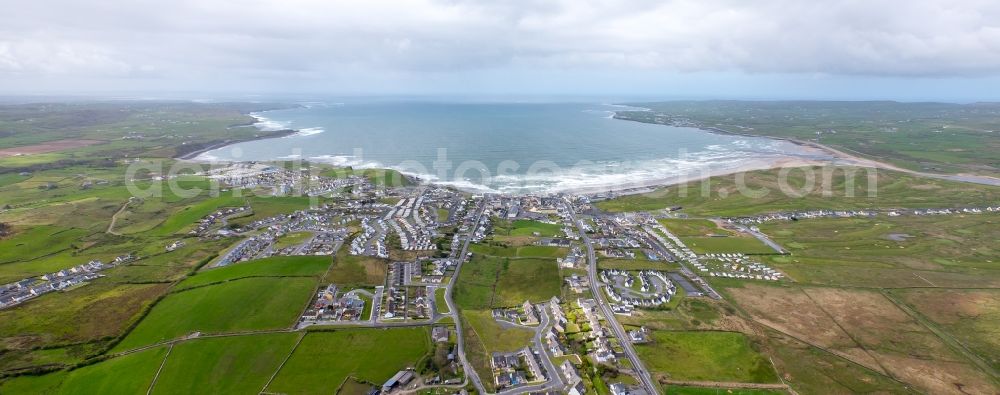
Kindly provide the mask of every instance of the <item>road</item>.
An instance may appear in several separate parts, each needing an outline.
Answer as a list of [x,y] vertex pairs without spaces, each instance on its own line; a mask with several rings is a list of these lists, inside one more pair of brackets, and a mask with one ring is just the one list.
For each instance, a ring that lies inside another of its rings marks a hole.
[[548,373],[548,381],[544,387],[553,391],[562,391],[566,384],[563,382],[563,378],[560,372],[552,361],[550,351],[545,346],[543,338],[544,334],[551,329],[550,318],[550,301],[536,305],[540,311],[541,321],[535,331],[534,342],[537,350],[541,352],[543,367]]
[[106,231],[106,233],[118,236],[121,234],[114,230],[118,217],[121,214],[133,203],[140,200],[136,197],[132,195],[121,207],[121,208],[112,215],[111,220]]
[[598,281],[596,255],[590,240],[585,231],[581,220],[577,218],[571,202],[567,201],[566,203],[570,216],[580,235],[587,250],[588,262],[588,274],[590,281],[590,286],[593,294],[623,349],[642,385],[649,394],[660,394],[659,389],[644,366],[643,362],[639,359],[629,338],[611,310]]
[[[458,310],[454,302],[453,295],[454,288],[462,266],[467,259],[467,253],[470,243],[471,237],[466,237],[464,242],[453,274],[448,284],[445,295],[445,301],[449,308],[448,315],[452,316],[456,325],[456,352],[464,369],[467,380],[471,380],[478,393],[483,394],[488,394],[479,376],[466,356],[464,342],[464,336]],[[481,206],[477,208],[477,213],[475,219],[475,225],[470,232],[470,236],[478,227],[486,208],[486,198],[481,199]]]
[[734,223],[729,223],[733,226],[746,233],[750,234],[759,240],[773,249],[780,254],[787,254],[787,251],[777,243],[772,240],[766,235],[761,232],[754,230],[746,226],[740,224]]
[[[687,246],[683,244],[681,240],[674,235],[667,229],[660,224],[655,224],[654,227],[669,238],[683,251],[676,261],[682,268],[681,272],[693,281],[710,297],[717,300],[723,300],[722,296],[694,271],[687,266],[686,261],[690,258],[683,253],[690,250]],[[657,241],[652,245],[659,251],[666,252],[666,241],[651,228],[647,226],[643,229]]]

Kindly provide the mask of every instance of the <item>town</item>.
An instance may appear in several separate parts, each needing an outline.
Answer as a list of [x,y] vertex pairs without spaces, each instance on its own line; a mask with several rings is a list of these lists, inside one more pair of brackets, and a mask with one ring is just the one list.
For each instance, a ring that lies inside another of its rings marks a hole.
[[[460,392],[467,387],[483,394],[565,393],[580,395],[593,392],[599,384],[615,395],[659,394],[660,387],[638,350],[656,343],[654,332],[634,320],[659,311],[669,311],[685,300],[721,301],[724,297],[706,280],[715,278],[760,283],[791,283],[791,277],[766,263],[766,257],[789,255],[787,249],[759,229],[760,224],[777,221],[802,221],[826,218],[871,218],[879,216],[971,215],[998,212],[1000,208],[835,211],[817,210],[746,217],[700,218],[681,216],[671,209],[654,212],[603,212],[593,204],[605,196],[558,194],[514,196],[470,193],[434,185],[387,187],[360,176],[332,178],[260,163],[244,163],[218,168],[204,173],[227,189],[262,188],[277,197],[300,194],[316,201],[308,208],[259,216],[260,202],[234,200],[240,204],[221,207],[198,219],[184,234],[158,247],[167,252],[180,251],[195,242],[218,242],[229,246],[204,263],[203,273],[285,257],[330,257],[355,263],[374,280],[324,276],[290,330],[298,332],[352,329],[426,328],[435,358],[424,366],[409,366],[379,385],[360,383],[371,394],[413,393],[419,391]],[[0,288],[0,308],[7,308],[50,292],[68,292],[101,276],[104,270],[140,261],[145,257],[121,256],[109,264],[93,261],[60,271],[7,284]],[[520,283],[501,285],[505,273],[523,265],[534,273],[551,273],[555,293],[535,294],[547,277],[520,277]]]

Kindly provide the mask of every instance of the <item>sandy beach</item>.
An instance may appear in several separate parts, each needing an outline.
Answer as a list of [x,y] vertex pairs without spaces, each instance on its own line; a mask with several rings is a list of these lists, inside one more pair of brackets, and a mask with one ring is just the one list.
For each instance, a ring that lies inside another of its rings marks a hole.
[[[813,166],[842,166],[875,168],[903,172],[919,176],[956,181],[1000,186],[1000,179],[991,177],[962,174],[953,175],[925,173],[898,167],[894,165],[863,157],[817,143],[789,138],[755,135],[728,131],[713,127],[700,127],[699,129],[709,133],[757,138],[765,138],[795,144],[803,150],[802,156],[791,156],[748,159],[737,164],[662,177],[651,177],[643,178],[639,176],[628,178],[611,183],[562,188],[552,191],[560,193],[591,194],[611,192],[620,195],[636,194],[650,192],[658,188],[681,184],[709,178],[752,171]],[[195,162],[212,162],[218,160],[204,156],[206,152],[244,141],[222,141],[178,157],[177,159]],[[253,126],[261,130],[261,133],[273,133],[272,135],[260,136],[256,140],[302,135],[302,130],[289,129],[276,131],[267,129],[264,125],[267,119],[251,114],[255,120]],[[483,188],[466,188],[454,182],[441,182],[408,172],[404,169],[394,169],[402,171],[409,176],[429,184],[448,186],[473,193],[483,193]],[[618,120],[637,122],[626,119],[614,117]]]

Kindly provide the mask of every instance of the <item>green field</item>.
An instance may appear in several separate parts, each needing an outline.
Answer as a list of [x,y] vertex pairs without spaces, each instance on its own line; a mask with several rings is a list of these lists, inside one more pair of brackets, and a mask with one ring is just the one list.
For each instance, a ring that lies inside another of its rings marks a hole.
[[[781,170],[752,171],[743,174],[742,184],[748,193],[741,193],[739,175],[725,175],[665,188],[648,193],[625,196],[595,203],[596,207],[608,212],[652,211],[680,205],[687,214],[710,216],[738,216],[772,212],[829,209],[843,210],[848,209],[879,208],[889,209],[974,206],[1000,201],[1000,188],[989,186],[924,178],[899,172],[880,169],[875,172],[875,184],[869,184],[866,170],[853,168],[835,168],[830,177],[829,188],[824,187],[823,178],[824,170],[833,168],[803,167],[789,172],[782,183]],[[783,193],[782,185],[805,192],[800,196]],[[815,176],[813,188],[807,188],[809,172]],[[847,192],[853,178],[854,197],[848,196]],[[869,195],[869,186],[875,193],[874,197]],[[708,186],[708,193],[703,193],[704,186]],[[853,177],[847,177],[852,171],[856,172]]]
[[677,380],[746,382],[751,383],[770,383],[779,381],[768,360],[753,349],[744,334],[729,332],[711,332],[655,331],[652,336],[653,343],[636,345],[636,351],[652,372]]
[[[245,225],[257,220],[268,218],[280,214],[289,214],[295,211],[309,209],[313,198],[302,196],[278,196],[260,195],[258,196],[251,196],[247,200],[253,211],[251,215],[238,217],[229,221],[231,224],[240,225]],[[322,202],[317,200],[318,203]]]
[[120,335],[145,307],[166,291],[167,284],[98,284],[83,286],[70,292],[58,292],[45,295],[16,308],[0,310],[0,340],[13,355],[13,350],[60,344],[69,344],[94,341],[104,338],[111,338]]
[[880,217],[873,219],[819,219],[804,221],[775,222],[762,225],[761,229],[789,251],[792,255],[769,257],[763,262],[773,264],[797,281],[817,284],[882,287],[1000,287],[1000,276],[994,272],[1000,267],[1000,252],[995,242],[1000,236],[1000,216],[994,214],[973,215]]
[[738,237],[681,237],[681,241],[697,254],[718,253],[742,253],[750,255],[759,254],[777,254],[777,251],[773,249],[754,237],[746,236],[740,236]]
[[[16,147],[66,139],[84,139],[99,140],[100,144],[43,154],[3,158],[0,162],[0,173],[4,173],[84,165],[101,166],[109,163],[107,159],[146,157],[167,158],[194,151],[225,140],[236,141],[249,140],[259,136],[281,136],[284,132],[262,132],[255,128],[231,126],[248,124],[253,121],[248,112],[286,107],[272,104],[161,102],[111,102],[47,103],[0,106],[0,130],[17,131],[0,135],[0,147]],[[184,139],[162,138],[165,133],[188,136]],[[131,134],[145,135],[144,139],[121,139]]]
[[529,246],[517,247],[517,257],[533,257],[556,258],[560,258],[566,256],[570,250],[566,248],[549,246],[538,246],[533,245]]
[[114,258],[114,254],[102,253],[92,250],[78,250],[72,249],[59,252],[51,255],[30,260],[5,263],[0,265],[0,283],[4,284],[21,280],[27,278],[55,272],[85,263],[95,259],[107,262]]
[[290,328],[312,295],[317,284],[316,280],[311,278],[247,278],[230,282],[173,293],[163,299],[114,350],[121,351],[181,337],[196,331],[204,333],[223,333],[254,330]]
[[245,199],[231,196],[221,196],[210,198],[199,203],[185,207],[172,214],[161,224],[151,230],[151,234],[161,236],[165,236],[178,233],[185,230],[204,217],[224,207],[238,207],[246,205]]
[[25,261],[52,254],[72,247],[74,243],[79,243],[78,239],[88,233],[84,230],[54,226],[36,226],[29,229],[19,230],[12,236],[0,241],[0,264],[18,261]]
[[[345,289],[383,285],[389,260],[341,254],[335,257],[278,257],[195,271],[238,242],[237,238],[203,239],[186,235],[199,219],[222,207],[251,205],[253,212],[227,221],[230,227],[307,208],[312,202],[338,204],[345,198],[271,197],[266,188],[226,192],[221,196],[185,196],[167,187],[211,189],[211,180],[188,174],[162,182],[152,179],[177,162],[171,157],[217,144],[276,135],[247,126],[250,112],[281,106],[232,103],[81,102],[73,104],[0,105],[0,148],[19,147],[60,139],[94,139],[97,144],[59,151],[0,159],[0,220],[15,231],[0,240],[0,284],[126,253],[140,259],[102,272],[106,276],[65,292],[52,292],[0,313],[0,394],[41,393],[145,393],[164,360],[153,393],[257,393],[276,374],[266,393],[363,393],[405,367],[421,368],[433,351],[427,328],[288,331],[320,284],[335,283]],[[758,383],[787,383],[795,393],[996,393],[1000,368],[1000,247],[1000,215],[995,214],[799,220],[761,224],[760,229],[791,252],[780,256],[752,237],[706,237],[734,234],[705,219],[664,218],[659,221],[697,252],[763,253],[753,258],[788,275],[790,280],[777,283],[708,278],[725,299],[676,297],[669,306],[616,317],[627,329],[651,328],[654,342],[635,346],[656,379]],[[684,116],[704,124],[810,140],[919,171],[999,174],[998,149],[996,105],[773,103],[685,103]],[[824,183],[825,168],[796,168],[718,177],[596,203],[604,211],[655,211],[680,205],[677,217],[714,218],[783,211],[874,208],[885,209],[997,205],[1000,188],[928,178],[887,170],[874,172],[838,167]],[[563,277],[583,270],[560,270],[554,259],[567,255],[567,249],[534,245],[542,237],[562,236],[562,225],[529,220],[495,220],[493,235],[472,247],[473,259],[463,265],[454,294],[470,360],[490,388],[489,353],[519,349],[530,343],[533,331],[503,326],[491,318],[491,308],[545,300],[563,293]],[[625,361],[620,372],[602,367],[603,374],[585,378],[588,388],[605,395],[611,382],[635,383]],[[599,268],[676,269],[678,265],[649,261],[636,249],[636,259],[599,258]],[[381,183],[387,178],[410,184],[395,171],[320,167],[330,176],[360,175]],[[783,392],[745,389],[722,390],[664,384],[664,393],[757,395]],[[143,189],[162,189],[163,195],[129,201],[128,181]],[[635,117],[659,114],[669,120],[679,107],[663,104]],[[283,236],[278,247],[299,244],[308,233]],[[150,166],[150,171],[126,175],[129,163]],[[371,200],[394,204],[402,194],[392,193]],[[415,253],[392,250],[393,260],[413,259]],[[6,376],[41,369],[60,369],[44,375]],[[180,238],[187,245],[169,253],[163,247]],[[118,353],[169,340],[177,341],[128,354]],[[443,289],[434,295],[441,310],[446,310]],[[782,186],[802,191],[802,198],[782,193]],[[179,340],[197,330],[202,337]],[[807,170],[818,176],[811,188]],[[572,320],[582,313],[566,309]]]
[[534,257],[555,258],[567,256],[568,249],[559,247],[531,245],[516,247],[502,245],[478,244],[470,244],[470,251],[478,254],[489,255],[499,257]]
[[1000,370],[1000,290],[994,289],[904,289],[891,291],[895,298],[910,307],[929,323],[941,329],[944,333],[963,345],[994,370]]
[[269,379],[292,349],[301,334],[289,333],[279,333],[221,338],[199,339],[184,342],[174,346],[166,361],[153,389],[153,394],[232,393],[256,393],[262,389]]
[[398,329],[350,329],[331,331],[314,331],[308,333],[268,387],[266,392],[305,394],[329,394],[334,392],[348,376],[375,383],[382,383],[402,368],[413,367],[430,352],[431,348],[428,329],[422,328],[402,328]]
[[388,267],[388,261],[376,257],[348,254],[345,247],[338,253],[334,259],[333,264],[328,274],[323,280],[324,282],[333,283],[343,286],[358,287],[384,285]]
[[61,371],[40,376],[24,376],[11,379],[0,384],[0,392],[14,394],[42,393],[63,394],[133,394],[146,392],[167,351],[165,346],[151,349],[123,356],[67,372]]
[[274,249],[278,249],[297,246],[309,240],[313,236],[313,232],[294,232],[282,236],[278,239],[274,245]]
[[[490,357],[493,352],[512,352],[529,345],[532,338],[533,332],[526,329],[501,327],[493,318],[490,310],[473,310],[461,309],[461,316],[466,342],[465,352],[470,362],[482,378],[487,378],[492,376]],[[484,380],[484,384],[489,388],[493,388],[492,380]]]
[[558,268],[554,260],[537,258],[507,258],[479,255],[474,255],[472,260],[463,266],[454,291],[455,302],[461,309],[480,309],[494,307],[519,305],[526,300],[538,302],[560,295],[561,279]]
[[178,284],[177,289],[183,289],[248,277],[284,277],[307,276],[318,276],[324,273],[330,266],[332,262],[330,257],[322,256],[278,256],[234,264],[222,267],[204,270]]
[[[552,237],[565,235],[562,231],[562,225],[558,224],[552,224],[531,220],[517,220],[512,223],[508,233],[506,234],[513,236],[532,236],[536,233],[542,237]],[[502,230],[497,232],[498,233],[502,234]]]
[[733,233],[723,229],[713,222],[705,219],[678,219],[670,218],[668,219],[658,219],[658,222],[668,229],[673,234],[680,237],[691,236],[728,235]]
[[1000,140],[994,132],[1000,122],[995,103],[912,103],[884,101],[681,101],[635,104],[651,111],[620,111],[615,117],[649,123],[670,123],[675,118],[739,134],[787,138],[820,143],[854,154],[883,161],[914,170],[944,173],[976,173],[996,176],[1000,170],[1000,161],[995,154],[1000,148]]
[[736,389],[722,388],[693,387],[687,386],[665,385],[663,389],[664,394],[673,395],[770,395],[787,394],[786,391],[762,389],[752,389],[740,388]]

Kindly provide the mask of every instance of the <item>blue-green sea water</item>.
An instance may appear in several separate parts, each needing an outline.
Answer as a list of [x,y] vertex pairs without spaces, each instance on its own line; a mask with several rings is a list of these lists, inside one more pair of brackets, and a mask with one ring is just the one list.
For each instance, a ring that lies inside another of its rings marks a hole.
[[255,114],[262,121],[256,125],[263,129],[293,128],[301,131],[295,136],[246,142],[206,152],[200,160],[268,160],[298,158],[347,166],[394,168],[430,181],[469,190],[510,193],[593,191],[631,187],[658,181],[716,173],[789,157],[819,159],[817,153],[787,142],[769,139],[716,134],[692,128],[647,124],[610,118],[614,110],[623,110],[621,106],[594,104],[375,102],[311,103],[299,108],[271,111]]

